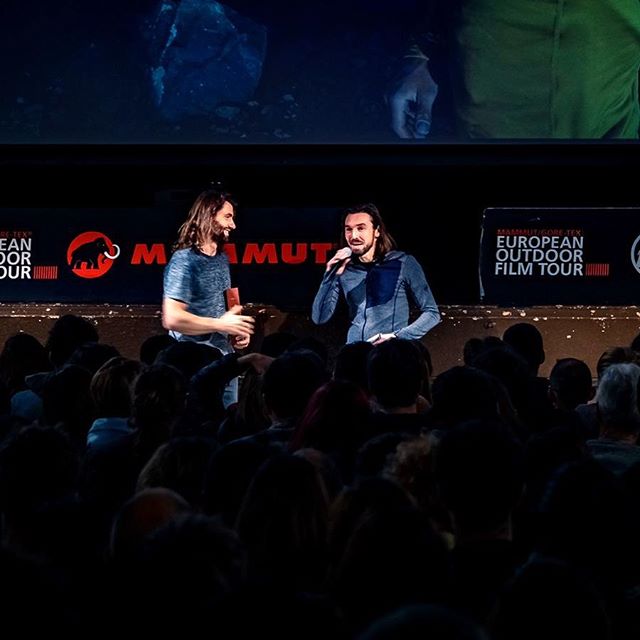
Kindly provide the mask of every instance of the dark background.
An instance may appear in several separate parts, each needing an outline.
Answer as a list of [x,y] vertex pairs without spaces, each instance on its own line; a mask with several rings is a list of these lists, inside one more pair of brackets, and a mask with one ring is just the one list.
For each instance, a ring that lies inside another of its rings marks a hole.
[[[206,80],[216,74],[222,84],[192,113],[172,117],[156,105],[152,78],[166,39],[151,26],[164,3],[171,13],[183,0],[130,0],[126,3],[103,0],[5,0],[0,5],[0,79],[4,85],[0,97],[0,143],[47,143],[297,143],[398,142],[390,127],[385,98],[424,9],[420,0],[306,0],[227,0],[221,3],[226,16],[234,12],[254,25],[250,28],[237,21],[238,32],[251,39],[255,28],[261,32],[264,45],[258,81],[246,84],[246,91],[233,92],[245,84],[240,56],[230,42],[227,59],[224,50],[228,34],[218,35],[215,22],[203,25],[200,18],[178,35],[177,50],[184,50],[184,44],[199,38],[202,47],[191,52],[197,61],[192,68]],[[205,0],[193,0],[184,4],[197,12],[208,4]],[[205,62],[211,58],[225,58],[225,64],[211,68]],[[212,31],[210,44],[215,50],[206,49],[206,34]],[[188,99],[189,85],[183,85],[185,103]],[[434,125],[434,136],[444,134]]]

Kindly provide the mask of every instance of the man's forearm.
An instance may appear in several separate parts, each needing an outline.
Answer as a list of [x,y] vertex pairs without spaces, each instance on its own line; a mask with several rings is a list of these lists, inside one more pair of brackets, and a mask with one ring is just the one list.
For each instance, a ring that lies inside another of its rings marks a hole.
[[396,337],[406,339],[420,339],[441,321],[441,317],[438,308],[434,306],[434,308],[423,311],[419,317],[412,323],[406,327],[396,332]]
[[397,336],[401,338],[414,339],[419,339],[440,322],[441,318],[439,310],[433,295],[425,277],[423,269],[413,256],[408,256],[405,265],[406,270],[405,274],[411,295],[414,301],[420,310],[420,314],[414,322],[397,332]]
[[163,327],[168,330],[176,331],[184,335],[201,335],[219,331],[220,324],[218,319],[196,315],[190,312],[182,310],[173,310],[169,311],[165,309],[162,317]]
[[328,322],[335,312],[339,295],[339,285],[336,276],[331,274],[325,274],[322,281],[319,289],[313,302],[312,311],[312,319],[315,324],[322,324]]

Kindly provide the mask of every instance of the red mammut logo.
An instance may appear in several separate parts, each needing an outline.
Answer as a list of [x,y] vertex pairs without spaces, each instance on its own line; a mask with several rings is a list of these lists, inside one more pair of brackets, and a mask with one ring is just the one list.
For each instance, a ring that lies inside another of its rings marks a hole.
[[118,245],[113,244],[111,240],[101,232],[89,231],[79,235],[71,242],[67,251],[67,262],[75,275],[85,278],[97,278],[103,276],[111,267],[114,261],[120,254],[120,249]]

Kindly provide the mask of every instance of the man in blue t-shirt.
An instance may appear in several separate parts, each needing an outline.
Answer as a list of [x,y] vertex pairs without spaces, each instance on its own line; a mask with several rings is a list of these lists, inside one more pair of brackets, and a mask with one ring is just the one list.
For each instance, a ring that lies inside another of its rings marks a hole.
[[247,347],[253,331],[254,319],[249,316],[241,315],[242,307],[238,305],[226,310],[225,292],[231,285],[228,259],[222,248],[231,231],[235,229],[235,208],[229,194],[217,189],[210,189],[201,193],[195,201],[185,222],[180,228],[174,252],[165,270],[162,315],[163,326],[177,339],[202,342],[219,349],[225,354],[232,352],[233,348],[241,349]]
[[[346,298],[351,323],[346,342],[367,341],[378,344],[391,338],[420,339],[441,320],[439,311],[420,265],[413,256],[396,250],[395,241],[387,231],[377,207],[370,203],[347,209],[343,214],[343,235],[341,239],[342,248],[328,261],[325,273],[313,303],[312,320],[317,324],[324,324],[334,315],[341,291]],[[415,302],[421,313],[414,322],[409,323],[410,302]]]

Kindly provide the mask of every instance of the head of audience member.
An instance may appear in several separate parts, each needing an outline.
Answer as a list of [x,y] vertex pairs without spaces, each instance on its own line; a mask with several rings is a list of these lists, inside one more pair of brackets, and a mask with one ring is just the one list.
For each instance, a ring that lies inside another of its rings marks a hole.
[[298,450],[292,455],[305,459],[313,465],[321,478],[327,494],[328,504],[331,504],[342,490],[344,486],[343,475],[338,468],[332,457],[317,449],[311,448],[303,448]]
[[427,346],[421,340],[412,340],[423,358],[425,366],[424,370],[425,378],[424,376],[422,387],[419,395],[426,400],[427,404],[430,405],[432,401],[431,392],[431,381],[433,374],[433,364],[431,354]]
[[548,381],[544,378],[539,378],[533,375],[524,358],[506,344],[501,347],[484,351],[478,355],[474,361],[474,366],[483,370],[492,375],[501,383],[501,387],[505,390],[517,420],[517,425],[514,430],[523,441],[532,432],[538,432],[548,428],[555,416],[548,392]]
[[439,494],[445,507],[449,512],[456,537],[461,542],[479,537],[511,540],[511,515],[522,493],[524,478],[524,457],[522,448],[503,423],[486,420],[474,420],[457,425],[444,433],[435,451],[434,463],[436,482]]
[[545,354],[542,335],[535,325],[526,322],[522,322],[511,325],[503,334],[503,339],[506,344],[523,358],[526,362],[532,375],[537,376],[540,365],[545,362]]
[[424,380],[428,377],[425,360],[413,341],[401,339],[393,339],[382,343],[374,347],[369,356],[367,365],[369,386],[372,395],[378,407],[386,413],[416,413],[418,397],[422,389]]
[[313,594],[293,591],[285,586],[280,587],[267,583],[259,584],[246,582],[243,586],[225,599],[222,605],[216,612],[216,626],[221,629],[232,629],[235,638],[278,638],[282,640],[293,640],[302,636],[307,640],[327,640],[327,638],[344,638],[340,616],[334,605],[324,597]]
[[551,476],[563,465],[585,459],[589,456],[579,429],[560,426],[532,435],[525,444],[526,500],[530,508],[537,509],[538,501],[544,491]]
[[489,637],[480,625],[460,611],[434,604],[413,604],[401,608],[373,622],[362,634],[358,636],[357,640],[418,640],[422,639],[455,640],[489,640]]
[[640,379],[640,366],[629,363],[622,364],[612,364],[605,370],[598,386],[598,390],[596,399],[600,424],[600,436],[609,439],[626,441],[635,444],[640,433],[640,411],[638,405],[638,386]]
[[293,344],[298,340],[298,337],[291,333],[283,331],[278,331],[266,335],[263,337],[259,352],[270,357],[276,358],[282,355]]
[[549,378],[549,391],[552,402],[557,409],[571,411],[581,404],[586,404],[594,397],[595,391],[593,384],[591,371],[584,361],[573,358],[564,358],[558,360],[552,369]]
[[233,412],[226,411],[216,435],[221,444],[226,444],[238,438],[255,434],[268,428],[270,424],[262,393],[262,375],[251,366],[245,373],[239,386],[238,402]]
[[640,354],[631,348],[625,347],[617,346],[606,349],[599,358],[596,367],[596,371],[599,383],[606,370],[609,366],[614,364],[631,363],[640,365]]
[[483,340],[478,337],[473,337],[468,339],[465,343],[463,347],[463,359],[464,365],[469,366],[473,366],[473,361],[477,356],[483,349]]
[[623,589],[636,582],[640,564],[637,542],[640,533],[633,503],[621,479],[591,458],[563,465],[553,474],[540,502],[538,536],[533,551],[563,560],[588,572],[596,579],[596,583],[609,589]]
[[[344,615],[350,637],[374,618],[393,608],[425,594],[416,588],[417,573],[424,570],[425,547],[415,544],[420,537],[423,545],[428,546],[433,534],[424,519],[415,517],[417,509],[408,493],[391,479],[380,477],[370,477],[361,479],[346,487],[334,501],[330,511],[328,587]],[[422,575],[423,588],[430,589],[432,579],[437,573],[437,562]],[[407,562],[404,552],[413,559]],[[441,584],[441,591],[446,590],[446,584]],[[399,577],[404,570],[406,580]],[[398,544],[400,538],[404,538],[404,542]]]
[[525,487],[522,498],[517,508],[516,527],[516,538],[523,549],[532,547],[538,533],[540,517],[539,508],[552,477],[565,465],[591,458],[587,448],[581,426],[573,427],[564,425],[554,427],[532,435],[525,444]]
[[262,382],[262,392],[266,408],[273,422],[282,423],[296,421],[302,414],[311,396],[321,385],[325,383],[328,377],[320,357],[312,351],[302,350],[287,352],[274,360],[264,374]]
[[315,391],[311,397],[291,439],[291,450],[310,447],[336,456],[336,462],[347,464],[351,474],[356,451],[365,438],[370,412],[368,399],[362,389],[353,383],[342,381],[330,381]]
[[414,499],[417,505],[430,517],[437,515],[437,503],[433,465],[435,442],[434,437],[427,435],[421,435],[399,443],[394,453],[389,456],[383,473],[404,488]]
[[15,434],[4,442],[0,450],[0,506],[4,515],[5,533],[8,537],[17,536],[24,537],[38,536],[38,532],[32,529],[34,525],[33,518],[46,504],[61,500],[73,494],[77,485],[79,463],[77,454],[66,436],[59,431],[49,428],[30,426]]
[[612,638],[610,621],[603,598],[586,575],[563,561],[547,558],[536,558],[524,564],[506,586],[498,602],[491,625],[494,639],[499,640],[526,640],[578,638],[582,640],[608,640]]
[[365,393],[369,394],[367,371],[367,363],[369,355],[374,347],[370,342],[364,341],[360,341],[346,344],[340,349],[336,357],[333,375],[333,380],[344,380],[349,381],[359,386]]
[[316,354],[320,359],[324,368],[327,368],[329,357],[329,352],[326,344],[319,339],[312,336],[306,336],[301,338],[298,338],[287,347],[286,352],[305,351],[310,351]]
[[305,459],[287,454],[280,454],[266,460],[257,471],[250,485],[238,514],[235,528],[248,550],[248,570],[250,579],[271,582],[294,589],[311,590],[321,588],[326,567],[326,543],[328,511],[328,500],[321,476],[313,465]]
[[172,436],[179,435],[179,426],[184,426],[183,420],[186,415],[187,384],[181,372],[169,365],[155,364],[148,367],[136,378],[132,391],[133,395],[132,416],[131,423],[135,430],[133,449],[135,464],[139,470],[145,465],[161,445],[169,441]]
[[234,409],[230,411],[224,404],[226,381],[223,376],[219,375],[220,370],[215,360],[197,372],[188,382],[185,413],[186,421],[180,426],[180,430],[193,428],[198,424],[200,432],[204,429],[216,435],[221,425],[230,414],[235,416],[235,402]]
[[163,333],[150,336],[144,340],[140,346],[139,354],[139,358],[142,363],[148,366],[154,364],[155,360],[159,353],[176,342],[176,339],[172,337],[169,333]]
[[330,568],[335,568],[340,562],[346,550],[350,539],[355,531],[366,521],[378,513],[389,512],[395,513],[412,507],[413,503],[411,497],[404,488],[397,483],[386,477],[378,476],[369,476],[358,479],[350,485],[346,485],[330,506],[329,519],[329,532],[328,539]]
[[221,351],[214,347],[198,342],[187,340],[183,341],[175,341],[163,350],[159,352],[155,360],[155,364],[160,364],[173,366],[181,372],[188,382],[198,371],[222,357]]
[[474,366],[475,358],[485,351],[496,348],[505,347],[505,342],[500,338],[496,336],[486,336],[483,338],[473,337],[467,340],[463,348],[463,361],[466,366]]
[[132,390],[134,381],[141,371],[142,366],[139,362],[118,356],[110,359],[98,369],[91,380],[90,391],[97,417],[120,417],[127,418],[131,416],[133,395]]
[[410,434],[396,431],[380,434],[373,437],[364,442],[357,452],[355,460],[354,471],[355,478],[364,478],[378,476],[382,474],[390,457],[394,455],[399,444],[412,438]]
[[210,459],[205,473],[204,484],[203,511],[208,514],[221,517],[226,526],[233,526],[248,487],[258,469],[267,459],[278,451],[272,446],[256,441],[247,439],[234,441],[224,445],[214,452]]
[[190,507],[184,498],[172,490],[162,487],[156,487],[140,491],[126,502],[117,514],[112,526],[109,549],[111,557],[117,561],[124,561],[142,548],[145,539],[159,528],[174,519],[181,514],[190,511]]
[[135,629],[137,623],[151,636],[196,637],[214,620],[218,620],[226,596],[235,592],[243,582],[246,556],[242,543],[234,532],[226,527],[217,519],[199,514],[182,513],[157,529],[146,540],[144,557],[141,570],[133,579],[139,583],[133,596],[137,599],[134,613],[140,618],[132,621]]
[[138,430],[138,439],[152,447],[151,453],[160,444],[170,438],[172,428],[184,410],[187,390],[187,384],[182,374],[172,366],[158,364],[149,366],[136,378],[133,388],[133,408],[132,415],[134,424]]
[[84,368],[74,365],[67,365],[47,378],[42,388],[43,416],[44,423],[51,426],[59,425],[67,434],[74,443],[83,448],[86,443],[87,434],[94,417],[93,413],[94,409],[90,394],[90,386],[92,378],[91,372]]
[[442,601],[446,596],[449,580],[448,554],[443,539],[434,531],[425,515],[413,505],[399,510],[380,511],[361,521],[348,540],[343,554],[330,576],[330,589],[345,617],[347,629],[356,634],[379,618],[408,603],[430,603]]
[[79,366],[84,368],[94,374],[103,365],[112,358],[121,356],[119,352],[114,346],[96,342],[88,342],[78,346],[67,360],[67,364]]
[[474,367],[489,374],[499,381],[507,391],[512,402],[519,411],[526,409],[532,376],[529,366],[522,356],[506,345],[483,350],[474,360]]
[[437,376],[432,387],[433,407],[431,413],[435,423],[446,428],[460,422],[472,419],[498,419],[500,415],[499,405],[498,382],[490,375],[481,370],[465,366],[458,366],[449,369]]
[[0,568],[3,578],[0,587],[0,597],[3,603],[3,626],[7,629],[20,629],[20,634],[24,637],[39,638],[47,636],[53,628],[64,637],[72,637],[83,621],[79,622],[83,614],[75,610],[70,611],[68,592],[59,588],[59,571],[49,566],[40,558],[28,555],[23,551],[3,545],[0,551]]
[[72,353],[81,345],[87,342],[98,342],[99,338],[98,333],[93,324],[87,320],[77,315],[69,314],[61,317],[55,321],[49,332],[45,347],[48,353],[51,364],[56,368],[63,366]]
[[25,377],[31,374],[47,371],[51,368],[45,347],[34,337],[27,333],[19,333],[10,337],[6,340],[0,356],[0,378],[6,385],[11,395],[26,388]]
[[200,509],[202,504],[205,474],[212,454],[215,450],[215,443],[209,439],[198,437],[181,437],[172,439],[158,447],[139,474],[136,487],[136,491],[157,487],[163,487],[173,490],[181,496],[195,509]]

